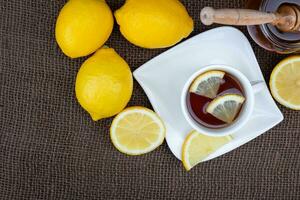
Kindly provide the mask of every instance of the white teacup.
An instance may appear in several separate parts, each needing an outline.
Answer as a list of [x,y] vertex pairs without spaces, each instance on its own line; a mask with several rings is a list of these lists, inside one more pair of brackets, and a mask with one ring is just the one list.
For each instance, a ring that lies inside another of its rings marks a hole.
[[[250,117],[253,111],[254,107],[254,94],[258,92],[263,88],[264,82],[262,81],[256,81],[252,83],[239,71],[229,66],[221,65],[210,65],[202,68],[191,76],[186,83],[182,91],[181,98],[181,105],[183,113],[185,118],[188,122],[194,129],[200,133],[205,134],[211,136],[222,136],[229,135],[234,133],[246,124]],[[189,87],[197,76],[211,70],[218,70],[223,71],[232,75],[239,81],[241,85],[246,99],[237,119],[231,124],[223,128],[209,128],[202,125],[193,119],[188,110],[187,100],[187,96],[189,91]]]

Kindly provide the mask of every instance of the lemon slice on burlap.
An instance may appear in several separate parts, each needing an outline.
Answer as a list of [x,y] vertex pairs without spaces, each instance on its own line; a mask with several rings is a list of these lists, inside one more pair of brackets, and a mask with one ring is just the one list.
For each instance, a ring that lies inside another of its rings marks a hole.
[[245,100],[245,99],[242,95],[234,94],[226,94],[216,98],[207,105],[206,111],[211,114],[218,119],[222,121],[227,123],[231,123],[234,120],[240,109]]
[[270,89],[273,96],[279,103],[291,109],[298,110],[300,110],[300,56],[291,56],[281,61],[274,69],[271,75],[270,82]]
[[121,152],[130,155],[139,155],[147,153],[155,149],[163,143],[165,136],[165,127],[161,119],[156,113],[149,109],[142,107],[131,107],[126,109],[116,116],[113,121],[110,130],[110,134],[113,145]]
[[193,82],[190,87],[189,92],[192,92],[202,96],[204,96],[212,99],[215,98],[218,92],[220,86],[222,82],[225,72],[221,71],[217,71],[215,70],[213,71],[209,71],[198,76]]
[[233,139],[232,138],[231,136],[214,137],[201,134],[195,131],[192,131],[186,138],[183,145],[182,150],[182,161],[185,168],[188,171],[195,166],[201,162],[211,154],[221,147],[226,144]]

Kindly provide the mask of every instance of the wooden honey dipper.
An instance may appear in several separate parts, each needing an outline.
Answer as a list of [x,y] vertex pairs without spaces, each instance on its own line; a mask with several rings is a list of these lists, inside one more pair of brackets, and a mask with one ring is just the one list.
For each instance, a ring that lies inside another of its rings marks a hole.
[[208,25],[215,23],[227,25],[256,25],[265,24],[269,23],[273,25],[283,32],[300,32],[300,9],[298,6],[290,4],[284,4],[279,7],[276,13],[271,13],[248,9],[214,9],[210,7],[206,7],[202,9],[201,14],[201,20],[203,24]]

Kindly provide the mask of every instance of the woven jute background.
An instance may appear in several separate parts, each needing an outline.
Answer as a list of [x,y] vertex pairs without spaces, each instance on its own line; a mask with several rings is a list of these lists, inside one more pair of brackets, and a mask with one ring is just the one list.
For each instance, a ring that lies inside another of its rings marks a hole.
[[[154,152],[138,157],[129,157],[118,152],[112,145],[109,138],[110,119],[93,122],[88,115],[77,103],[74,93],[74,83],[77,72],[81,64],[87,58],[70,59],[62,54],[55,41],[54,32],[56,18],[65,1],[59,0],[36,1],[0,0],[0,146],[0,199],[124,199],[275,199],[300,199],[300,112],[292,111],[279,106],[286,118],[282,123],[253,141],[215,160],[201,164],[188,173],[184,170],[181,163],[173,156],[165,143]],[[165,50],[149,50],[136,47],[125,41],[116,27],[107,44],[115,49],[129,64],[133,70]],[[184,0],[183,2],[196,23],[192,36],[208,29],[200,24],[198,15],[203,6],[242,8],[246,3],[242,0]],[[266,51],[251,42],[267,82],[272,69],[283,57]],[[129,105],[139,105],[151,108],[149,101],[140,86],[135,82],[134,93]],[[110,0],[108,3],[113,11],[120,7],[125,1]],[[249,39],[246,29],[240,28]]]

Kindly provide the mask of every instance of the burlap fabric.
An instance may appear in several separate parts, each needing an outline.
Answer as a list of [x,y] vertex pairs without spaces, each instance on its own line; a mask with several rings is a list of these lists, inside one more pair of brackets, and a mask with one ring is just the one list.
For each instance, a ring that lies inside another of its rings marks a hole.
[[[0,0],[0,81],[1,85],[0,96],[0,199],[6,200],[19,199],[175,199],[300,199],[300,112],[293,111],[280,107],[286,119],[281,124],[251,142],[232,152],[212,161],[200,165],[188,173],[183,168],[181,163],[173,156],[165,143],[154,152],[140,157],[131,157],[121,154],[112,146],[109,136],[110,119],[93,122],[88,115],[77,103],[74,93],[74,83],[76,74],[84,58],[72,60],[62,54],[54,39],[54,30],[56,18],[65,1],[51,0],[44,1]],[[114,31],[107,44],[115,49],[127,61],[133,70],[165,50],[147,50],[133,46],[123,38],[115,25]],[[194,35],[207,29],[199,23],[199,13],[202,6],[227,7],[244,7],[245,1],[241,0],[185,0],[183,2],[196,22]],[[266,51],[251,42],[267,82],[274,65],[284,57]],[[134,93],[129,105],[151,106],[140,86],[134,82]],[[114,11],[121,6],[123,1],[111,0],[107,2]],[[241,30],[250,38],[243,27]]]

